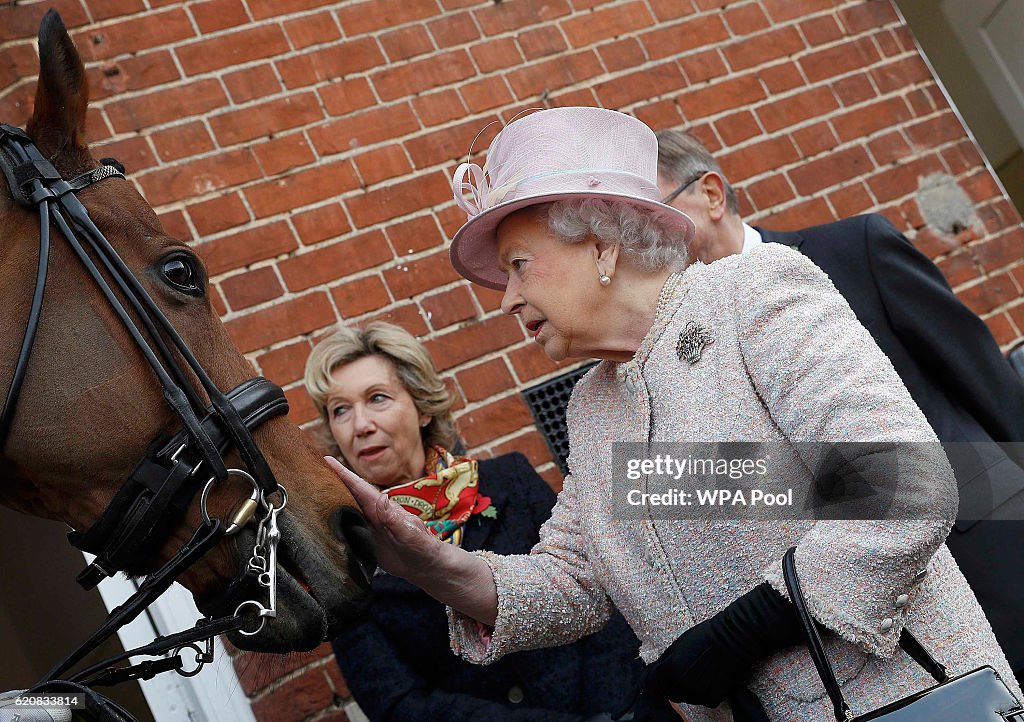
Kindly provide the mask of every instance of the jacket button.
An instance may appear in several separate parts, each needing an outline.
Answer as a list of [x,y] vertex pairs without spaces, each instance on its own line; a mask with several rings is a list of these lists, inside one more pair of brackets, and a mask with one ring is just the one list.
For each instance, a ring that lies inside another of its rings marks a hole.
[[896,599],[894,603],[897,609],[902,609],[908,604],[909,600],[909,596],[906,594],[900,594]]
[[524,698],[523,690],[518,686],[512,686],[508,691],[507,698],[510,703],[517,704],[521,703]]
[[894,621],[890,618],[886,618],[881,621],[879,628],[883,632],[887,632],[892,629],[894,625]]

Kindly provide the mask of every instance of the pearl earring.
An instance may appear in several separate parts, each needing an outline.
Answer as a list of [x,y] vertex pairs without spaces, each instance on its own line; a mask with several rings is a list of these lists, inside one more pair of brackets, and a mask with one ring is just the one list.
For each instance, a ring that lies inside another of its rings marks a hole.
[[611,278],[607,275],[602,272],[599,277],[599,281],[602,286],[608,286],[611,282]]

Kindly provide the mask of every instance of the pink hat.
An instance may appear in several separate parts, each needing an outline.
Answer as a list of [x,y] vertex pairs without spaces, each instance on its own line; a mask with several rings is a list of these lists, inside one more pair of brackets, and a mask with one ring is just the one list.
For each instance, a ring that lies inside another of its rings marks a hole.
[[496,228],[506,216],[527,206],[573,198],[601,198],[620,201],[657,214],[666,226],[682,233],[685,244],[693,237],[694,224],[687,215],[660,202],[661,194],[657,186],[657,138],[651,129],[639,120],[619,112],[593,107],[569,107],[539,111],[509,123],[491,142],[484,168],[472,163],[462,163],[453,176],[454,201],[468,213],[468,219],[452,240],[450,255],[454,268],[464,277],[489,289],[504,290],[508,277],[498,268]]

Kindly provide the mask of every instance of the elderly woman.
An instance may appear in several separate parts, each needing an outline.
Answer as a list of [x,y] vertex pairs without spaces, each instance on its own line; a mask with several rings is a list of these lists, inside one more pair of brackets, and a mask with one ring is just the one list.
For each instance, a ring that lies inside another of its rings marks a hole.
[[[362,329],[343,327],[316,345],[307,362],[305,381],[339,457],[344,463],[422,521],[435,539],[467,551],[487,550],[501,555],[526,554],[537,541],[541,524],[548,518],[556,496],[520,453],[478,461],[451,453],[457,439],[451,412],[453,400],[424,347],[407,331],[388,323],[373,323]],[[351,624],[333,641],[336,657],[352,693],[370,720],[474,719],[483,716],[495,722],[576,722],[616,711],[629,704],[630,691],[642,679],[643,665],[637,659],[637,640],[619,614],[604,630],[572,646],[513,654],[487,669],[459,660],[449,649],[445,607],[400,578],[379,574],[373,579],[374,598],[366,619]],[[639,722],[678,718],[664,705],[634,718]]]
[[[749,687],[770,720],[831,720],[832,709],[800,638],[782,579],[781,558],[793,546],[808,608],[820,625],[842,689],[855,712],[862,713],[931,685],[931,679],[896,646],[905,625],[956,674],[989,663],[1020,693],[984,616],[943,542],[956,511],[956,491],[950,468],[934,443],[900,445],[900,489],[891,520],[671,519],[647,510],[640,520],[625,520],[611,508],[613,442],[745,441],[769,444],[788,485],[803,489],[814,484],[811,442],[934,442],[936,438],[889,363],[823,273],[794,250],[772,244],[707,265],[679,263],[694,227],[685,215],[660,203],[656,185],[656,139],[648,127],[625,115],[591,107],[541,111],[510,123],[491,144],[486,171],[464,164],[455,177],[456,193],[471,217],[452,241],[452,263],[469,281],[504,291],[502,311],[520,316],[528,332],[552,359],[596,357],[604,360],[576,385],[567,413],[571,472],[538,544],[529,555],[472,554],[440,544],[354,475],[339,470],[373,524],[382,566],[418,584],[449,606],[452,647],[472,661],[488,664],[515,650],[565,644],[602,627],[615,606],[641,639],[641,657],[654,665],[651,688],[678,702],[688,720],[729,720],[729,698]],[[891,482],[865,445],[863,455],[850,461],[867,484],[884,491]]]

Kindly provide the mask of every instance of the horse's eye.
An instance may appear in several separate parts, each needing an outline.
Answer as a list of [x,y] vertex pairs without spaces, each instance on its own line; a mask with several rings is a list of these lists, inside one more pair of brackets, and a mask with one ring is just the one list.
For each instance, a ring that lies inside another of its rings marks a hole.
[[178,290],[191,295],[199,295],[203,292],[201,275],[195,265],[194,260],[184,255],[176,255],[165,259],[161,271],[164,278],[170,285]]

